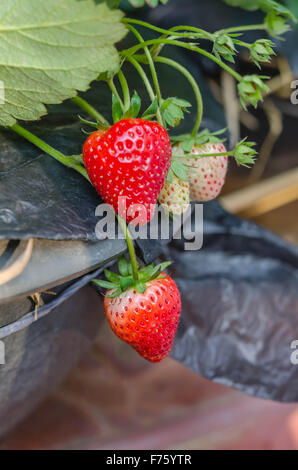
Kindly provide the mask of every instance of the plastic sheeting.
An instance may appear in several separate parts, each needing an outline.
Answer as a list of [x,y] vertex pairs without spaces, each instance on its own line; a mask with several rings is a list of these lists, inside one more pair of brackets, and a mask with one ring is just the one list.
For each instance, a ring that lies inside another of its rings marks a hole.
[[292,342],[298,340],[298,248],[290,245],[271,233],[250,222],[242,220],[227,213],[216,203],[205,204],[204,217],[204,247],[200,252],[184,251],[184,241],[173,241],[164,251],[165,258],[173,259],[172,272],[182,294],[183,313],[172,353],[173,357],[203,376],[225,385],[232,386],[244,392],[255,396],[287,402],[298,401],[298,366],[291,362],[296,351],[291,348]]
[[[174,240],[168,245],[156,244],[155,248],[162,258],[174,261],[168,270],[179,286],[182,298],[182,315],[171,356],[201,375],[215,381],[238,389],[254,396],[286,402],[298,401],[298,366],[291,362],[291,357],[295,350],[291,348],[292,341],[298,340],[298,248],[290,245],[257,225],[230,215],[215,202],[204,204],[204,242],[203,249],[198,251],[184,251],[184,239]],[[39,310],[39,316],[45,316],[102,271],[101,267],[97,272],[85,276],[79,279]],[[14,333],[26,327],[34,321],[34,311],[15,322],[0,329],[0,338]],[[98,299],[102,303],[102,295]]]

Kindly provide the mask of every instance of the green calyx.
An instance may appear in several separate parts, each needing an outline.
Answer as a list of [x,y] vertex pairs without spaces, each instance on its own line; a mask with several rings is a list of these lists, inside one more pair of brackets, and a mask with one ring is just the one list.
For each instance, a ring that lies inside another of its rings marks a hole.
[[290,30],[291,28],[287,21],[287,19],[279,15],[275,12],[272,12],[267,14],[264,21],[265,26],[267,31],[269,35],[277,38],[280,39],[280,36],[284,34]]
[[[162,119],[165,126],[174,127],[178,126],[184,117],[184,113],[188,112],[188,108],[192,106],[188,101],[175,97],[170,97],[166,99],[162,99],[160,103],[156,95],[154,98],[148,108],[142,113],[141,118],[147,120],[156,119],[159,112],[161,113]],[[126,111],[118,97],[113,94],[112,99],[112,106],[113,122],[115,123],[123,119],[133,119],[138,117],[141,109],[141,99],[138,93],[135,91],[128,105]],[[96,123],[91,123],[95,127],[99,125]]]
[[219,137],[226,132],[227,128],[225,128],[218,131],[212,133],[207,128],[201,131],[194,137],[189,134],[185,134],[171,137],[172,144],[181,143],[182,148],[185,153],[190,153],[194,145],[203,145],[209,143],[223,143],[226,139]]
[[213,52],[216,57],[220,59],[221,58],[229,62],[233,63],[235,62],[234,57],[235,56],[237,52],[235,46],[235,44],[232,38],[233,35],[226,34],[220,33],[221,34],[216,34],[215,37],[213,47]]
[[254,148],[255,144],[254,142],[247,142],[246,138],[237,144],[237,145],[234,151],[234,157],[238,165],[244,166],[248,168],[252,165],[254,165],[257,154]]
[[114,298],[118,296],[122,293],[132,288],[140,293],[144,293],[147,287],[146,284],[155,279],[162,279],[164,276],[160,273],[164,271],[172,262],[164,262],[155,266],[151,264],[138,269],[138,278],[134,280],[132,265],[123,255],[118,261],[118,269],[120,274],[115,273],[105,269],[104,272],[107,280],[94,279],[91,281],[98,286],[110,290],[114,290],[114,292],[107,297]]
[[[255,163],[257,153],[254,148],[255,144],[254,142],[248,142],[246,138],[237,144],[234,150],[220,153],[208,153],[196,154],[184,152],[183,154],[172,154],[172,162],[167,181],[171,182],[173,177],[173,173],[182,180],[185,173],[187,181],[187,172],[191,170],[194,167],[184,164],[182,160],[191,158],[198,159],[202,158],[226,156],[230,157],[234,157],[238,165],[244,166],[248,168]],[[201,134],[202,140],[198,139],[199,145],[203,145],[209,143],[224,142],[218,138],[216,134],[225,132],[225,129],[213,134],[208,134],[208,130],[203,131]],[[176,141],[184,142],[183,135],[175,138]],[[181,167],[185,167],[182,170]],[[208,140],[206,141],[207,136]]]
[[[134,119],[138,117],[141,109],[141,99],[138,93],[135,91],[130,101],[128,109],[124,111],[121,103],[118,98],[114,94],[112,97],[112,108],[113,122],[115,123],[123,119]],[[143,113],[140,117],[143,119],[150,120],[156,118],[158,110],[158,101],[156,97],[148,107]]]
[[254,63],[261,69],[260,62],[270,62],[271,58],[272,55],[276,55],[272,47],[274,45],[272,41],[265,39],[261,39],[256,41],[252,44],[250,51],[251,53],[251,57]]
[[256,108],[259,101],[263,101],[262,93],[267,93],[269,90],[268,86],[262,80],[270,78],[266,76],[250,75],[245,75],[242,79],[238,85],[238,89],[240,100],[242,105],[245,110],[247,109],[247,103],[252,105]]
[[[80,116],[78,116],[79,119],[81,123],[87,126],[95,129],[105,131],[107,130],[112,126],[108,123],[106,124],[101,121],[94,122],[94,121],[87,120],[83,118]],[[87,134],[89,134],[90,133],[82,129],[83,132]]]
[[226,140],[220,137],[226,130],[226,128],[213,133],[206,129],[205,129],[198,133],[196,137],[194,137],[190,134],[184,134],[179,136],[175,136],[171,138],[172,144],[180,143],[184,154],[179,157],[174,155],[172,159],[171,166],[167,176],[167,182],[171,183],[173,179],[173,175],[175,175],[180,179],[184,181],[188,181],[188,165],[184,164],[181,157],[191,156],[190,153],[195,145],[200,146],[209,143],[222,143]]
[[179,125],[181,121],[184,117],[184,112],[188,112],[188,108],[192,106],[189,102],[183,99],[180,99],[176,97],[171,97],[161,101],[161,106],[160,108],[162,117],[165,124],[171,127],[175,127]]

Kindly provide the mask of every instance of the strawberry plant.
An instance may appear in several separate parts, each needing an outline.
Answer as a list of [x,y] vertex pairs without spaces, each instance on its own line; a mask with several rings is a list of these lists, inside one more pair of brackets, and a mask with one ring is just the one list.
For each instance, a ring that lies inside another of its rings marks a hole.
[[[119,262],[119,274],[105,271],[107,280],[93,280],[97,285],[107,289],[104,304],[106,315],[114,332],[147,359],[154,362],[164,359],[170,351],[181,312],[181,301],[177,287],[171,278],[162,272],[168,264],[139,266],[126,222],[143,225],[150,221],[157,201],[172,214],[182,214],[187,208],[190,200],[201,202],[208,201],[218,196],[225,182],[229,159],[234,158],[239,165],[249,166],[254,163],[256,156],[253,143],[243,139],[232,149],[226,149],[222,131],[213,133],[201,127],[204,110],[204,103],[199,84],[186,67],[166,56],[167,47],[175,47],[202,56],[227,72],[236,80],[240,103],[245,110],[251,105],[256,107],[268,90],[266,83],[268,77],[257,73],[263,63],[269,63],[274,53],[274,43],[267,37],[261,37],[252,43],[244,42],[242,36],[245,31],[259,31],[278,38],[289,29],[289,21],[295,21],[293,14],[284,6],[273,0],[223,0],[229,5],[242,7],[247,10],[261,9],[265,15],[261,24],[228,27],[219,31],[212,32],[192,26],[176,26],[169,29],[160,28],[139,19],[125,17],[119,8],[121,1],[107,0],[99,3],[92,0],[49,0],[45,3],[41,0],[8,0],[0,8],[1,79],[5,86],[4,102],[0,107],[0,125],[20,135],[64,165],[76,171],[91,183],[105,202],[112,205],[127,240],[130,262],[123,258]],[[46,105],[59,103],[70,98],[76,105],[90,116],[90,120],[80,118],[83,124],[93,128],[93,133],[87,137],[81,155],[67,155],[52,147],[22,126],[18,121],[35,121],[48,112]],[[182,90],[177,90],[177,96],[167,96],[160,86],[158,76],[159,63],[180,72],[192,88],[196,103],[196,119],[193,127],[188,133],[172,136],[171,130],[178,127],[192,105],[184,99]],[[90,103],[79,96],[78,92],[86,90],[95,79],[111,91],[113,123]],[[124,72],[126,65],[132,67],[142,80],[150,101],[149,107],[144,110],[138,92],[132,93]],[[243,49],[248,51],[252,62],[256,67],[256,73],[242,76],[233,65],[238,54]],[[115,46],[128,33],[136,41],[131,47],[117,50]],[[146,0],[146,4],[153,8],[170,0]],[[128,200],[128,207],[123,210],[118,203],[122,195]],[[145,0],[129,0],[133,7],[145,6]],[[141,33],[145,28],[151,32],[150,40],[145,40]],[[135,212],[129,210],[133,204]]]

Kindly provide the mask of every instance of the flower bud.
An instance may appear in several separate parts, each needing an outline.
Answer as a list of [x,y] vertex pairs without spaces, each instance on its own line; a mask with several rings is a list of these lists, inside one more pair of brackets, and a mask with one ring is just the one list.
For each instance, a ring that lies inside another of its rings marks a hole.
[[213,49],[213,53],[218,57],[220,57],[230,62],[234,63],[234,59],[233,57],[236,53],[236,51],[234,43],[232,39],[229,35],[225,34],[221,34],[221,35],[216,36],[214,43]]
[[273,46],[273,42],[269,40],[265,39],[259,39],[252,44],[251,49],[251,57],[255,64],[260,68],[259,62],[270,62],[271,58],[271,56],[275,54],[271,46]]
[[268,86],[262,80],[269,78],[265,76],[251,75],[245,75],[241,80],[238,85],[238,90],[240,98],[241,103],[244,109],[247,109],[246,103],[252,104],[256,108],[259,101],[263,101],[262,92],[268,92],[269,90]]

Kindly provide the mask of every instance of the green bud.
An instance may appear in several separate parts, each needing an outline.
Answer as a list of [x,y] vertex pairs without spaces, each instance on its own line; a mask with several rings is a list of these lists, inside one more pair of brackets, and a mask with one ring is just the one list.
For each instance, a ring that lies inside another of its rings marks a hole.
[[222,34],[217,36],[216,35],[213,47],[213,53],[219,58],[223,58],[223,59],[228,61],[234,63],[234,57],[233,57],[236,53],[236,51],[234,43],[232,38],[227,34]]
[[251,57],[255,64],[260,68],[259,62],[270,62],[272,54],[273,55],[275,55],[275,53],[271,46],[273,46],[273,42],[269,40],[265,39],[259,39],[252,44],[251,49]]
[[251,142],[247,142],[245,137],[242,141],[238,143],[235,149],[234,156],[234,157],[238,164],[244,166],[248,168],[255,163],[255,159],[257,154],[254,148],[255,144],[256,143]]
[[241,103],[244,109],[247,109],[246,103],[252,104],[256,108],[259,101],[263,101],[262,92],[268,92],[269,90],[268,86],[262,80],[269,78],[265,76],[251,75],[245,75],[241,80],[238,85],[238,90],[240,98]]
[[161,108],[161,112],[163,119],[167,125],[171,127],[175,127],[179,125],[181,120],[184,118],[184,113],[187,112],[187,108],[191,107],[191,104],[185,100],[174,97],[171,97],[167,99],[162,101]]
[[291,29],[286,19],[274,12],[270,13],[268,13],[264,21],[268,34],[275,37],[278,37]]

